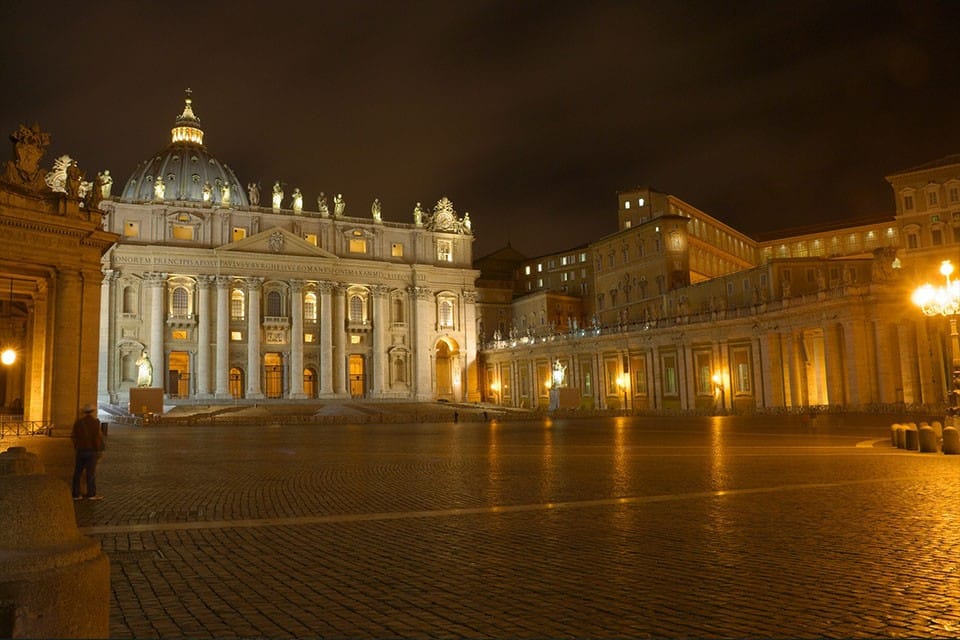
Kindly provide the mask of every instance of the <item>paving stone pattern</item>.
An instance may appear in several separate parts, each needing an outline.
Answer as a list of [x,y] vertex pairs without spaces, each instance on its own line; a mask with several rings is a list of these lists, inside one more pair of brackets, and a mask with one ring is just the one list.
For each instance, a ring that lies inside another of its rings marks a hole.
[[[740,638],[956,637],[960,629],[960,457],[906,452],[889,447],[888,419],[823,416],[808,430],[795,418],[645,418],[455,424],[112,428],[97,482],[105,501],[76,503],[78,524],[101,542],[112,563],[111,635],[120,638],[196,637],[511,638],[627,637]],[[60,437],[0,441],[0,449],[18,443],[42,454],[50,472],[68,478],[71,469],[69,441]]]

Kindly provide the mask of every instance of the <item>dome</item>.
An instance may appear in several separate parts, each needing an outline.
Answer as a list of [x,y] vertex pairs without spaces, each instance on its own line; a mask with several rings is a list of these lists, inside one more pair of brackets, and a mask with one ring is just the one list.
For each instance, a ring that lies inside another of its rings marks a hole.
[[[133,202],[155,201],[174,202],[179,201],[208,202],[212,205],[223,206],[223,185],[229,187],[229,205],[249,206],[245,191],[232,170],[209,153],[203,143],[203,134],[199,119],[194,114],[188,89],[184,110],[176,120],[171,133],[172,143],[151,158],[140,163],[127,182],[122,193],[121,200]],[[162,187],[158,187],[158,178],[162,180]]]

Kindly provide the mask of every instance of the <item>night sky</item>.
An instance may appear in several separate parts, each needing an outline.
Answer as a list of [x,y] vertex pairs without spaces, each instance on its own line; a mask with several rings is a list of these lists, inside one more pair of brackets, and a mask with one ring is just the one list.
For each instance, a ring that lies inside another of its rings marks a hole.
[[882,1],[536,2],[280,2],[53,2],[5,0],[0,11],[0,134],[37,121],[53,137],[44,164],[68,152],[89,175],[110,168],[118,192],[137,164],[163,148],[190,86],[208,150],[235,170],[241,183],[260,181],[265,194],[276,178],[305,193],[305,208],[315,210],[317,193],[344,193],[348,215],[369,217],[372,198],[382,199],[384,220],[410,222],[416,200],[431,208],[442,195],[451,198],[460,216],[469,211],[476,235],[475,258],[510,243],[528,257],[574,247],[616,230],[616,191],[646,185],[675,195],[747,234],[849,218],[893,214],[893,198],[884,175],[960,151],[960,2]]

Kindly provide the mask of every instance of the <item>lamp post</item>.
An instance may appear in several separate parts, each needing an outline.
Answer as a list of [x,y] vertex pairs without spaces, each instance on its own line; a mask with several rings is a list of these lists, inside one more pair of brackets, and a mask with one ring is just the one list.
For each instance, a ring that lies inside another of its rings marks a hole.
[[725,395],[723,386],[722,381],[722,377],[719,372],[712,375],[712,380],[715,385],[716,390],[719,391],[720,397],[720,406],[721,410],[725,411]]
[[927,316],[943,316],[948,318],[950,326],[952,360],[951,365],[951,380],[947,415],[950,419],[957,414],[960,395],[960,337],[958,339],[957,316],[960,311],[960,281],[951,279],[954,268],[950,260],[943,260],[939,270],[945,278],[945,286],[935,287],[929,284],[925,284],[917,288],[912,295],[912,300],[922,311]]
[[625,413],[627,410],[627,378],[626,374],[621,374],[617,379],[617,383],[618,387],[622,390],[623,394],[623,409]]

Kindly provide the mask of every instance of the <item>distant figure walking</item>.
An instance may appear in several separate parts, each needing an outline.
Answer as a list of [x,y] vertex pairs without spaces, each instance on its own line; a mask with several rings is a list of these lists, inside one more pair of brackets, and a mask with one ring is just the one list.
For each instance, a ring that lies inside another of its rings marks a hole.
[[[72,482],[72,493],[74,500],[80,500],[83,496],[94,501],[103,498],[97,494],[96,483],[96,469],[98,460],[104,448],[104,443],[100,423],[95,415],[95,409],[93,405],[87,404],[83,408],[81,417],[74,423],[71,436],[75,452],[75,467]],[[84,474],[86,481],[86,494],[82,496],[80,490],[81,478]]]

